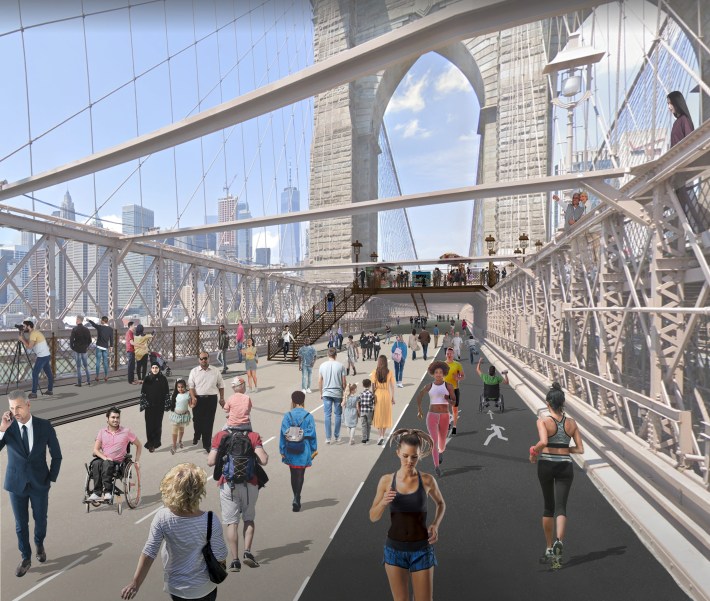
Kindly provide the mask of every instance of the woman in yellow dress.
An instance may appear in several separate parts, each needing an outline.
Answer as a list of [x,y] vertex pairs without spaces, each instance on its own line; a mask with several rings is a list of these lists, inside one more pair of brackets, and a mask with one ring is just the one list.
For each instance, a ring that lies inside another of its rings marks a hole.
[[379,355],[376,368],[370,376],[372,382],[375,399],[375,406],[373,420],[373,427],[379,430],[379,436],[378,445],[383,445],[385,438],[385,433],[387,429],[392,427],[392,406],[395,402],[394,398],[395,386],[395,381],[393,372],[388,368],[386,355]]

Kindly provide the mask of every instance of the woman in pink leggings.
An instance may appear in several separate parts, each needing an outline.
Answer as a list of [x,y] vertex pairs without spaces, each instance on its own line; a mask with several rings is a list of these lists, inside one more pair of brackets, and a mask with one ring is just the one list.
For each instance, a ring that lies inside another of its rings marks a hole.
[[444,377],[448,374],[449,367],[445,362],[435,361],[430,364],[428,371],[434,378],[434,382],[427,384],[420,392],[417,399],[419,420],[423,418],[422,407],[422,401],[424,394],[429,393],[429,410],[427,414],[426,422],[428,431],[433,441],[432,452],[436,475],[441,476],[440,465],[443,461],[443,457],[450,418],[449,409],[453,405],[455,397],[452,385],[444,381]]

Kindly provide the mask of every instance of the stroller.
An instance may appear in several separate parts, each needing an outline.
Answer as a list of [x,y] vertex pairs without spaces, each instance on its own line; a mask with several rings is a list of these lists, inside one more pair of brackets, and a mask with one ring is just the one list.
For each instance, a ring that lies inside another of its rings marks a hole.
[[163,372],[166,377],[171,377],[171,369],[168,364],[160,353],[153,351],[149,352],[149,360],[150,364],[155,363],[160,367],[161,372]]

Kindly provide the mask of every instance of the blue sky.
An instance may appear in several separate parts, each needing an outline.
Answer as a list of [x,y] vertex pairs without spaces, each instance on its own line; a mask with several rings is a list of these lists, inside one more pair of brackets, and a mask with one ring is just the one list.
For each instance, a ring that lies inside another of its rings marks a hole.
[[[456,67],[438,54],[430,53],[421,57],[413,66],[398,87],[385,113],[385,120],[403,194],[408,194],[475,185],[479,145],[478,127],[479,106],[471,85]],[[448,251],[468,255],[472,205],[472,201],[407,210],[419,257],[430,258]]]

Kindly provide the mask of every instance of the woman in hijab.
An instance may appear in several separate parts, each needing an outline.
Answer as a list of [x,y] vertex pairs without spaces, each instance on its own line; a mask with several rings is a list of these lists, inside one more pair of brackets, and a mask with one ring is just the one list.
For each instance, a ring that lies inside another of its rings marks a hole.
[[157,363],[152,363],[149,375],[145,377],[141,389],[141,406],[145,408],[146,435],[147,439],[145,446],[151,453],[161,446],[161,439],[163,415],[166,407],[170,408],[171,396],[168,382]]

